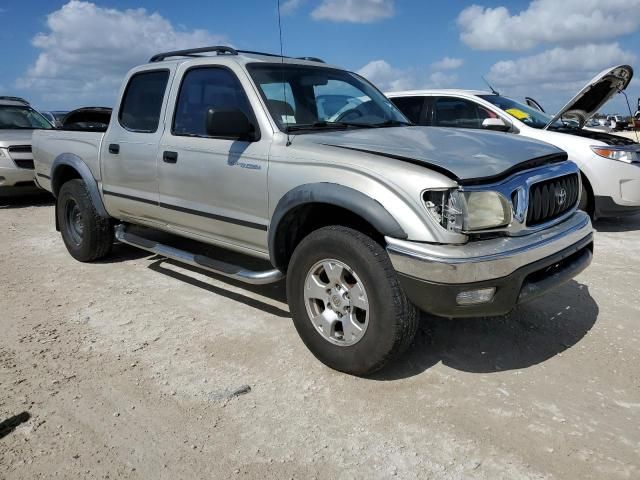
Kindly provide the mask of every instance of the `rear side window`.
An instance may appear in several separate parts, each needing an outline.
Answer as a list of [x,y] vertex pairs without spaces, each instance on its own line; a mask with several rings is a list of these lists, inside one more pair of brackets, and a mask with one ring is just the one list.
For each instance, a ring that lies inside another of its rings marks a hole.
[[163,100],[169,76],[168,70],[137,73],[131,77],[126,89],[119,113],[119,120],[121,125],[128,130],[145,133],[152,133],[157,131],[159,123]]
[[464,99],[449,97],[442,97],[437,99],[434,109],[434,120],[433,125],[443,127],[449,127],[479,129],[482,128],[482,123],[485,118],[497,118],[496,114],[473,102]]
[[399,97],[395,98],[391,98],[391,100],[411,122],[418,124],[422,124],[421,119],[421,114],[424,101],[423,97]]
[[250,119],[254,117],[248,99],[242,86],[237,78],[230,70],[220,67],[204,67],[200,68],[193,68],[185,73],[176,104],[172,134],[177,135],[185,135],[207,137],[206,124],[206,116],[209,109],[220,110],[240,110]]

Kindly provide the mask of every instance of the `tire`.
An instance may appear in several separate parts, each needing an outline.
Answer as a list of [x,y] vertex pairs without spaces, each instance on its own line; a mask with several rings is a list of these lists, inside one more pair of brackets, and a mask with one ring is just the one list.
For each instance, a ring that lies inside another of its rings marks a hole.
[[593,200],[588,188],[587,189],[584,178],[582,181],[580,201],[578,205],[578,209],[583,211],[589,214],[593,218],[594,215]]
[[68,251],[77,260],[83,262],[90,262],[103,258],[110,253],[114,239],[113,226],[110,219],[106,219],[98,214],[93,204],[89,193],[84,182],[79,179],[74,179],[65,183],[61,188],[58,195],[56,207],[57,218],[63,240]]
[[[353,375],[368,375],[380,369],[403,353],[411,344],[417,331],[419,316],[416,308],[407,298],[402,289],[387,253],[379,244],[365,234],[350,228],[339,226],[331,226],[316,230],[303,239],[294,251],[288,268],[287,283],[287,296],[294,324],[302,340],[315,357],[330,368]],[[342,279],[335,282],[336,275]]]

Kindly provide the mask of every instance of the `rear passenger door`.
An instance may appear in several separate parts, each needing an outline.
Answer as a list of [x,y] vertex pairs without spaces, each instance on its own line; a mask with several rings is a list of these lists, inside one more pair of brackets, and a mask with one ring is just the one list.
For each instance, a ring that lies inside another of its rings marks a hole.
[[164,129],[164,115],[166,108],[166,93],[171,75],[170,69],[164,69],[137,72],[131,75],[121,96],[121,103],[113,113],[112,119],[104,139],[101,152],[102,180],[102,189],[106,207],[109,213],[119,218],[129,218],[138,221],[158,221],[159,205],[157,174],[157,155],[159,143]]
[[254,124],[259,134],[259,127],[241,80],[243,78],[249,89],[248,79],[242,70],[236,72],[229,67],[204,65],[187,68],[184,72],[178,72],[177,78],[182,77],[179,85],[175,84],[171,95],[172,115],[161,144],[158,170],[160,201],[163,217],[175,228],[232,248],[266,251],[268,217],[267,172],[270,135],[264,135],[256,141],[209,137],[206,127],[206,115],[209,110],[222,111],[233,109],[242,111]]
[[425,97],[417,96],[409,96],[407,97],[395,97],[390,99],[394,104],[409,120],[417,125],[425,125]]

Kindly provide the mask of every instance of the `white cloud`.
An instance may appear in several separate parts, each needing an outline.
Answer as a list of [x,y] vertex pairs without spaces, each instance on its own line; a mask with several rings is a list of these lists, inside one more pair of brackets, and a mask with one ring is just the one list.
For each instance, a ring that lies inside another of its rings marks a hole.
[[[604,69],[620,64],[632,64],[638,60],[634,53],[624,50],[617,42],[609,44],[591,44],[570,48],[559,47],[534,55],[512,60],[498,62],[492,66],[487,77],[491,84],[502,93],[513,98],[520,98],[531,96],[542,102],[547,111],[555,111],[564,104],[590,80]],[[616,95],[603,110],[608,111],[613,110],[626,111],[627,107],[622,97]],[[627,89],[630,98],[635,98],[639,93],[632,83]]]
[[157,13],[150,13],[143,9],[119,10],[99,7],[92,3],[73,0],[47,16],[48,32],[35,35],[32,44],[41,51],[35,62],[21,78],[16,81],[16,86],[41,95],[40,102],[61,108],[99,103],[107,106],[112,104],[125,73],[133,66],[148,61],[151,55],[162,51],[203,46],[224,42],[224,37],[201,30],[184,31],[176,28],[167,20]]
[[463,65],[464,61],[459,58],[445,57],[440,60],[435,62],[430,67],[435,70],[452,70],[457,69]]
[[376,60],[369,63],[360,69],[358,73],[372,82],[383,91],[395,91],[419,89],[434,88],[449,88],[454,86],[458,79],[458,77],[455,73],[449,74],[439,71],[433,72],[429,74],[425,71],[413,67],[402,69],[393,67],[387,62],[383,60]]
[[544,43],[560,44],[566,46],[609,39],[633,32],[640,26],[640,0],[533,0],[526,9],[514,15],[505,7],[487,8],[477,5],[473,5],[463,10],[458,16],[457,23],[461,30],[460,39],[471,48],[481,50],[525,50]]
[[282,2],[280,6],[280,10],[283,15],[291,14],[297,10],[306,0],[287,0]]
[[534,55],[514,60],[496,62],[492,67],[487,78],[497,85],[506,86],[537,85],[543,88],[566,90],[577,90],[576,85],[580,86],[605,68],[619,64],[635,62],[637,58],[635,54],[622,49],[618,43],[608,44],[591,44],[567,49],[559,47]]
[[311,12],[312,17],[317,20],[328,20],[337,22],[370,23],[394,16],[394,0],[323,0],[321,4]]

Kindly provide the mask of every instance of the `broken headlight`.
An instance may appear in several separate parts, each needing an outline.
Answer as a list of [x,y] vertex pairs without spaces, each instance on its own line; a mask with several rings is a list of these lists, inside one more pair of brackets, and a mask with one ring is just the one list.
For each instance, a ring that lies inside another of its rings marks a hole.
[[423,193],[423,201],[430,214],[446,229],[457,233],[487,230],[505,226],[510,223],[512,214],[511,207],[505,197],[496,191],[462,191],[454,189],[452,190],[428,190]]

